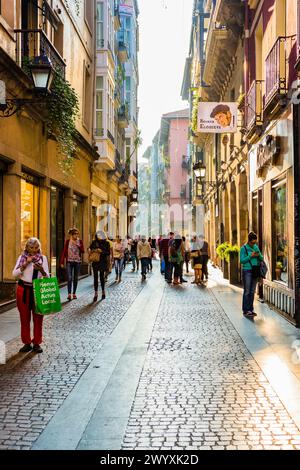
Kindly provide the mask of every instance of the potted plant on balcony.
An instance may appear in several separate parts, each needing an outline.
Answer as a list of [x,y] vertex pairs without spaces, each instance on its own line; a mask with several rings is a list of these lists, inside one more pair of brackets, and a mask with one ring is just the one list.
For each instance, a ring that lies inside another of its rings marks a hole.
[[283,266],[282,262],[278,261],[277,260],[275,270],[276,280],[280,281],[281,279],[281,275],[283,267]]
[[220,259],[221,259],[222,263],[221,262],[222,266],[223,275],[225,279],[228,279],[228,264],[225,258],[225,252],[229,245],[230,245],[229,242],[223,242],[222,244],[218,245],[218,247],[216,249],[217,254]]

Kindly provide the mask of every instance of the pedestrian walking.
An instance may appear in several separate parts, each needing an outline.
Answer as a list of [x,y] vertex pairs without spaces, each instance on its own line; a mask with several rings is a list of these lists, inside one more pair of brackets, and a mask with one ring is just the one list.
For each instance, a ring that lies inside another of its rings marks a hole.
[[[80,270],[82,259],[82,255],[84,251],[83,241],[79,238],[79,231],[75,228],[70,228],[68,231],[69,238],[65,242],[63,251],[61,255],[60,264],[63,269],[64,267],[64,263],[66,259],[67,277],[68,299],[70,302],[72,298],[77,299],[76,293],[78,282],[78,278]],[[73,286],[73,298],[72,295],[72,284]]]
[[108,263],[107,270],[105,274],[105,281],[109,280],[108,279],[109,273],[110,275],[112,271],[113,261],[113,240],[108,237],[107,240],[110,246],[110,256],[108,258]]
[[[165,262],[163,250],[164,245],[165,243],[166,250],[168,253],[168,241],[166,235],[164,234],[160,236],[158,242],[158,246],[160,262],[160,269],[161,275],[165,275]],[[164,240],[167,240],[167,241],[164,242]]]
[[139,271],[139,261],[137,257],[137,247],[139,239],[136,235],[135,237],[132,241],[131,239],[131,254],[132,268],[132,272],[135,272],[135,270]]
[[106,299],[105,298],[105,286],[106,274],[108,269],[111,249],[110,244],[105,233],[102,231],[97,231],[94,239],[91,244],[89,248],[89,255],[92,262],[93,273],[94,277],[94,292],[95,290],[93,301],[95,303],[98,299],[98,295],[99,275],[102,292],[102,300]]
[[[178,285],[180,280],[182,283],[182,272],[184,256],[184,247],[181,236],[177,233],[169,246],[169,259],[171,263],[171,280],[173,276],[173,284]],[[173,269],[174,271],[174,278],[173,275]]]
[[124,253],[125,249],[120,237],[118,235],[113,245],[113,256],[115,269],[116,277],[116,281],[121,282],[123,268],[124,258]]
[[137,246],[137,256],[140,261],[141,259],[141,268],[142,280],[143,282],[146,278],[146,274],[150,256],[151,258],[151,247],[145,236],[142,236]]
[[204,275],[205,277],[205,281],[209,280],[208,279],[208,263],[210,256],[209,245],[207,241],[205,239],[203,235],[200,235],[199,238],[200,244],[202,244],[201,253],[201,257],[202,271],[201,280],[204,281]]
[[153,253],[152,246],[152,239],[150,236],[148,239],[149,246],[150,244],[151,251],[151,255],[148,260],[148,266],[147,270],[148,272],[151,271],[151,273],[153,269],[152,260]]
[[174,238],[174,232],[169,232],[169,236],[165,236],[161,242],[160,247],[164,262],[164,271],[165,279],[167,283],[172,283],[172,265],[170,260],[169,259],[169,246],[171,245]]
[[261,253],[257,244],[257,234],[251,231],[248,235],[248,242],[244,244],[240,251],[240,262],[242,266],[242,275],[244,287],[242,308],[244,316],[249,317],[253,317],[257,315],[254,311],[254,297],[257,284],[260,277],[260,264],[263,260],[263,257]]
[[[47,259],[42,253],[40,241],[34,237],[27,240],[24,251],[17,261],[13,272],[13,276],[18,279],[18,284],[16,294],[17,307],[20,315],[21,329],[21,338],[24,345],[19,352],[28,352],[32,350],[38,353],[42,353],[43,351],[40,345],[42,342],[42,332],[43,316],[35,313],[33,286],[33,280],[38,278],[49,277],[49,271]],[[31,318],[33,321],[33,340],[31,337]]]

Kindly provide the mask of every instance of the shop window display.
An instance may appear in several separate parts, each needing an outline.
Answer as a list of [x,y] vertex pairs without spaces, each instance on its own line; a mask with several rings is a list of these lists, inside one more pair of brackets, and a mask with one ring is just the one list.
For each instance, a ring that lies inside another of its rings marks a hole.
[[33,184],[21,178],[21,240],[22,248],[25,244],[27,239],[39,236],[38,229],[38,221],[39,199],[39,188]]
[[273,193],[273,229],[274,251],[274,276],[275,280],[283,282],[286,284],[288,283],[288,248],[287,225],[287,199],[286,184],[284,183],[279,186],[273,187],[272,191]]

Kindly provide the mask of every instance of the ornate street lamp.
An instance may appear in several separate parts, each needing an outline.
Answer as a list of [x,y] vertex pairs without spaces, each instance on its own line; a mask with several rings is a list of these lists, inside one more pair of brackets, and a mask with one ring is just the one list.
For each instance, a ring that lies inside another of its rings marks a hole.
[[10,98],[6,99],[6,94],[5,83],[0,81],[0,117],[10,117],[22,108],[25,104],[39,104],[44,103],[46,97],[50,92],[51,85],[54,77],[54,70],[50,60],[47,56],[43,55],[35,58],[33,63],[29,65],[32,81],[34,85],[34,92],[38,92],[39,96],[34,96],[31,98]]
[[134,188],[131,195],[132,201],[133,202],[137,202],[138,198],[138,192],[136,188]]
[[204,164],[200,162],[193,164],[193,170],[196,177],[197,178],[204,179],[206,174],[206,168]]
[[54,76],[54,71],[51,62],[48,57],[44,55],[45,56],[40,56],[35,58],[34,63],[30,65],[31,76],[34,84],[35,90],[40,92],[49,93]]

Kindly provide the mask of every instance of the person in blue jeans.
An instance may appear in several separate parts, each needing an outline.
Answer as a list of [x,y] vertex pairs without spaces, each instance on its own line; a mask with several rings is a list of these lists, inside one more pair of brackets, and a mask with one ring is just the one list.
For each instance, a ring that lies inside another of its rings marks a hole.
[[253,272],[253,268],[254,266],[258,267],[263,259],[262,255],[257,244],[257,236],[254,232],[250,232],[248,236],[248,243],[243,246],[240,251],[240,262],[242,266],[242,275],[244,287],[242,308],[244,316],[253,317],[257,315],[254,311],[254,297],[258,279]]

